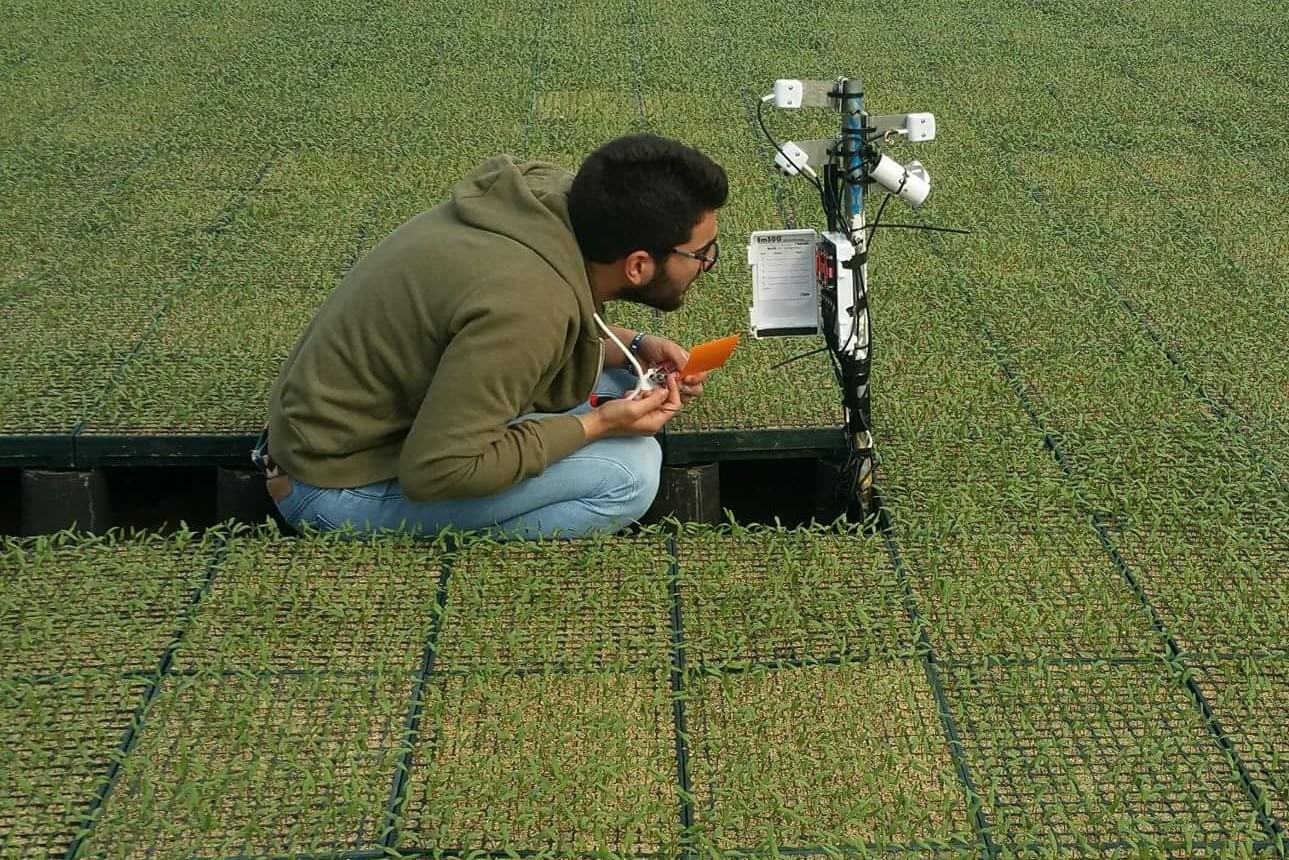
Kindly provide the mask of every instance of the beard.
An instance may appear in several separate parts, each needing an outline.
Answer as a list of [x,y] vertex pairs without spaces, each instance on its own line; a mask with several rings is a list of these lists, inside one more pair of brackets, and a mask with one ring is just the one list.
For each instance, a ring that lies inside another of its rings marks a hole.
[[681,285],[667,276],[665,268],[659,267],[654,276],[649,282],[637,288],[624,291],[618,295],[620,299],[633,303],[647,306],[665,312],[678,310],[683,304],[684,296],[690,285]]

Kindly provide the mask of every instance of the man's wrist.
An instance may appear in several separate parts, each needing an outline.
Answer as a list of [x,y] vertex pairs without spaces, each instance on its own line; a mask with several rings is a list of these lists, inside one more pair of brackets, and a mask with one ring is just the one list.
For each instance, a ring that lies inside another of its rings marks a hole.
[[630,343],[628,349],[631,354],[638,355],[642,343],[647,334],[648,333],[642,330],[636,334]]
[[577,417],[582,425],[585,437],[588,443],[600,440],[607,437],[607,427],[604,422],[602,417],[594,411],[580,414]]

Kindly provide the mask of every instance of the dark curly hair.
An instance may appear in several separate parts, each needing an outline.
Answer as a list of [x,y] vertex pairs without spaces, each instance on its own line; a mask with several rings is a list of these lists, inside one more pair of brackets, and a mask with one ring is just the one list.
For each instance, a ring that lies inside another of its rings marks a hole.
[[638,250],[647,250],[653,256],[688,240],[703,212],[721,208],[728,197],[728,180],[722,167],[698,150],[671,139],[651,134],[636,134],[609,141],[592,152],[580,166],[568,195],[568,208],[574,232],[584,258],[597,263],[609,263]]

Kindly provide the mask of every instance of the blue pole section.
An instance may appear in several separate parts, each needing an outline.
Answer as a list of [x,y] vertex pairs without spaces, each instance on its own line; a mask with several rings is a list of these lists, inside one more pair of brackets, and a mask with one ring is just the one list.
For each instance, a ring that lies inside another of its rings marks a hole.
[[865,334],[853,354],[840,356],[841,373],[840,377],[848,431],[854,456],[851,496],[858,506],[858,511],[864,519],[872,512],[874,465],[869,389],[871,357],[867,328],[868,308],[866,277],[867,242],[863,225],[864,186],[862,181],[865,177],[863,126],[863,85],[861,80],[847,78],[842,87],[843,135],[845,139],[845,206],[847,223],[843,232],[851,237],[857,252],[851,263],[856,279],[854,308],[856,332],[861,325]]
[[[855,79],[846,79],[843,87],[844,99],[842,103],[843,117],[843,127],[847,137],[845,173],[850,180],[858,180],[863,174],[863,166],[861,153],[863,147],[861,117],[863,110],[863,96],[862,81]],[[845,227],[846,234],[850,235],[854,222],[854,217],[863,211],[863,185],[857,182],[847,182],[845,186],[847,217],[848,221]]]

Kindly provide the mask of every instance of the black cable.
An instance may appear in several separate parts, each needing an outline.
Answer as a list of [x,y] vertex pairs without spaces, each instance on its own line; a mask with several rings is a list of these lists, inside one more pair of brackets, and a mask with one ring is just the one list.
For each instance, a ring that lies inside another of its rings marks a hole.
[[774,370],[785,365],[793,362],[830,349],[826,344],[825,346],[818,348],[809,351],[790,358],[771,366],[768,370]]
[[842,217],[840,211],[841,201],[839,195],[836,179],[837,172],[835,166],[830,163],[825,167],[825,189],[823,196],[824,208],[829,231],[836,231],[840,229]]
[[847,226],[849,213],[844,211],[845,199],[846,176],[844,168],[833,165],[832,178],[831,198],[835,223],[832,229],[836,231],[848,230]]
[[[788,157],[777,141],[769,131],[764,121],[762,111],[764,102],[761,100],[757,100],[757,116],[758,122],[763,132],[767,138],[773,144],[780,155],[789,163],[795,165],[794,161]],[[814,184],[822,195],[822,187],[820,183],[816,178],[806,174],[804,170],[800,172]]]
[[961,234],[970,234],[974,231],[968,229],[941,227],[898,222],[882,225],[888,228],[898,228],[923,230],[933,232],[945,232]]
[[868,233],[865,252],[867,254],[871,249],[876,230],[880,224],[882,215],[887,204],[893,195],[888,192],[880,204],[872,225],[865,228]]

